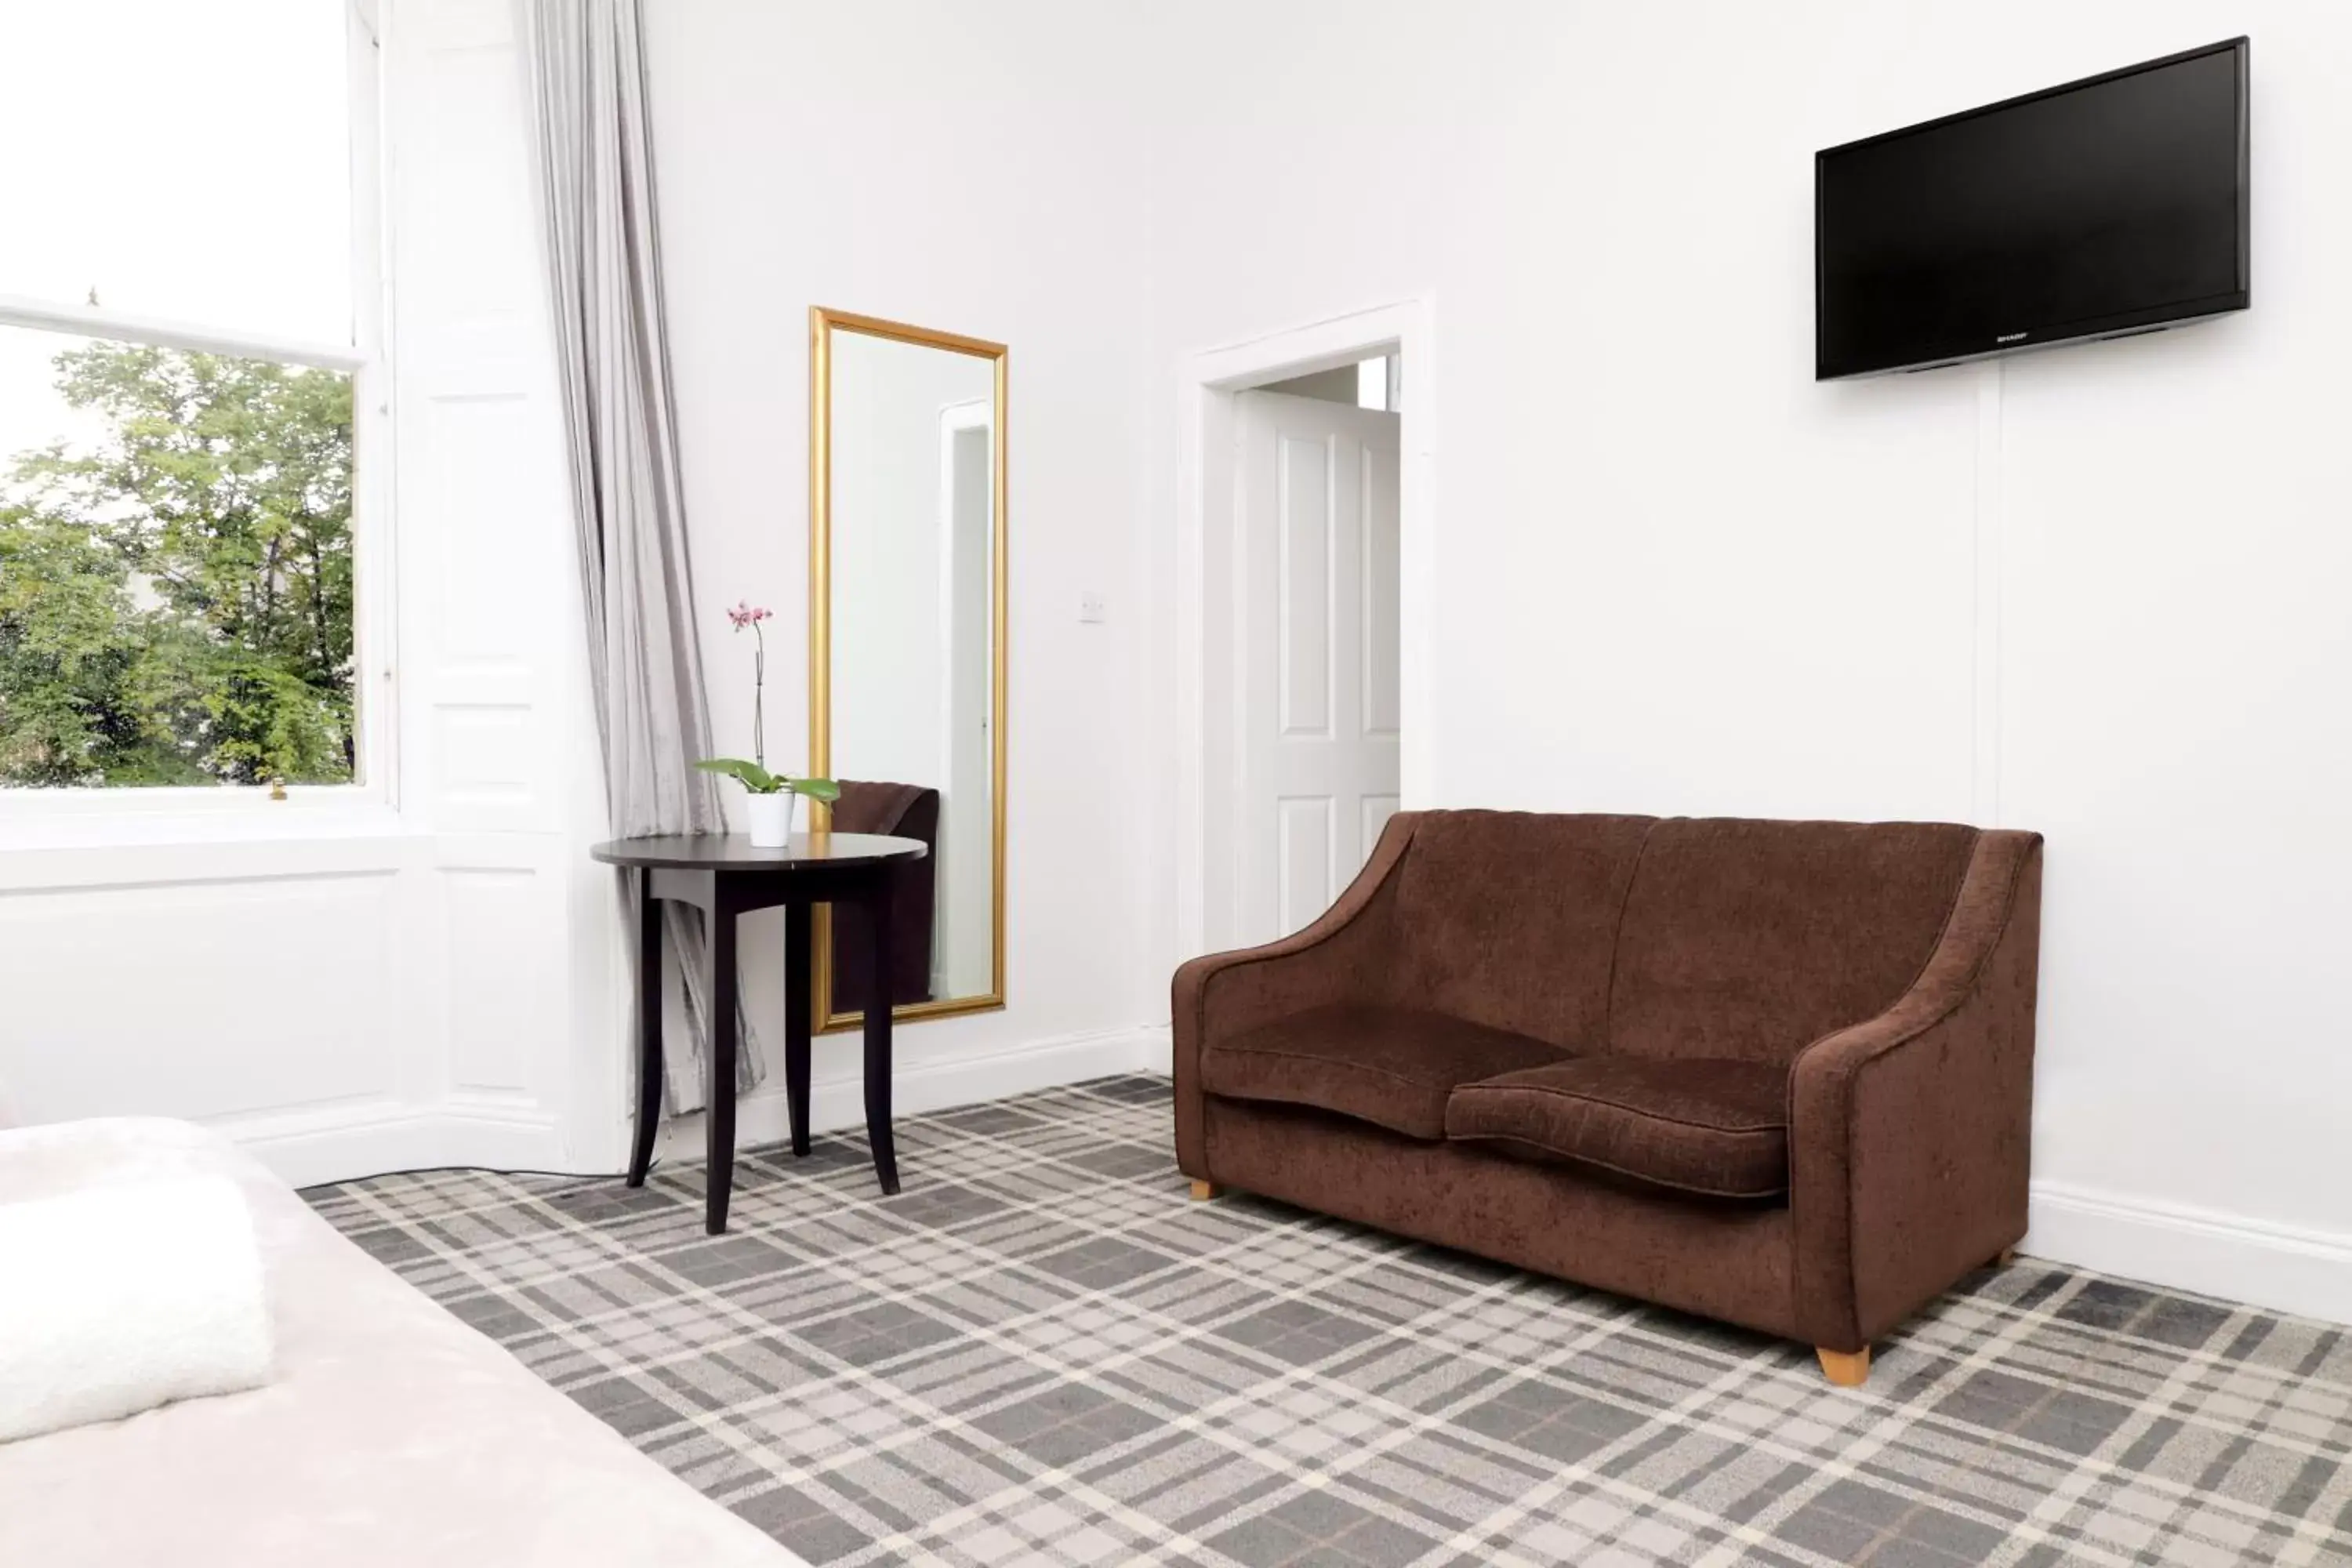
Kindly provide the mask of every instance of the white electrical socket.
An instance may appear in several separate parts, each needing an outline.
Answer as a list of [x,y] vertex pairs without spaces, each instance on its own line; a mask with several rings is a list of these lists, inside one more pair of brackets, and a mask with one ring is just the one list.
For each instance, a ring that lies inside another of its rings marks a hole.
[[1101,624],[1107,620],[1107,606],[1104,595],[1098,592],[1086,591],[1079,595],[1078,620],[1084,624]]

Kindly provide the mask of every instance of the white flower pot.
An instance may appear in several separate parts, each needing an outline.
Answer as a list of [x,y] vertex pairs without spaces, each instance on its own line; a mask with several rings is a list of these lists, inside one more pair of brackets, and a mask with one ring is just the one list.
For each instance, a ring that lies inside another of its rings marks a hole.
[[799,797],[795,792],[784,791],[772,794],[747,794],[749,837],[754,847],[781,847],[786,845],[792,834],[794,807]]

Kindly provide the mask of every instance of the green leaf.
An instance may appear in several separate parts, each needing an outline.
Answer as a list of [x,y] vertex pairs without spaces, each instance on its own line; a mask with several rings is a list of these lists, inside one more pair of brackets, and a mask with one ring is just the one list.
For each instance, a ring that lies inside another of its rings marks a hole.
[[787,787],[787,782],[751,761],[735,758],[699,759],[695,765],[698,769],[735,778],[751,793],[762,795],[778,794]]
[[784,787],[810,799],[829,803],[837,800],[841,793],[840,785],[835,780],[817,778],[787,779]]

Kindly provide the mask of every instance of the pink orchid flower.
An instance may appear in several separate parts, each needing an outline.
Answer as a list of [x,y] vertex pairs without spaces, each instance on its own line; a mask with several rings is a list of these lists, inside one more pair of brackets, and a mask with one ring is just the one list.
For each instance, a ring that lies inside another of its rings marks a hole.
[[754,676],[754,763],[764,770],[764,635],[760,628],[760,624],[773,616],[769,608],[751,605],[746,599],[725,611],[735,630],[752,629],[755,637]]

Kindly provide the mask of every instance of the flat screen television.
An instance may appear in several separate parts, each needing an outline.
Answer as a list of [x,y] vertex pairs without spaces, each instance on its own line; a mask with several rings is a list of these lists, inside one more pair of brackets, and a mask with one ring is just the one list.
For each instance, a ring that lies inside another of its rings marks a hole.
[[2058,342],[2155,330],[2249,307],[2248,39],[2241,37],[1826,150],[1816,157],[1816,376],[1828,379],[1934,366]]

